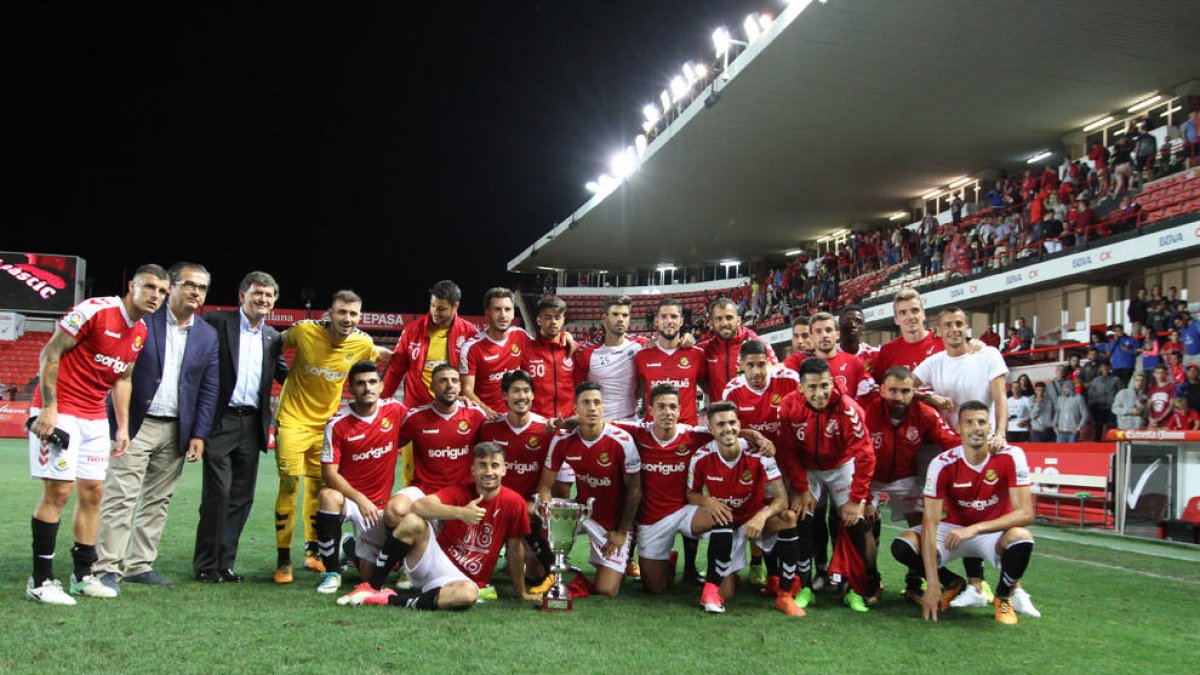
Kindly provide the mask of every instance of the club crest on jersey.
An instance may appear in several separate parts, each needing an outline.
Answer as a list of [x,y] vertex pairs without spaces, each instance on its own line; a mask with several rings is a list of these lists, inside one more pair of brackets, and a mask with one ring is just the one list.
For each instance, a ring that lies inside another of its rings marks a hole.
[[539,440],[536,436],[530,438],[527,443],[527,447],[532,448],[537,448],[539,445]]
[[465,434],[469,433],[470,429],[470,425],[466,420],[462,420],[458,425],[457,432],[461,434]]
[[920,439],[920,435],[919,430],[915,427],[910,426],[906,429],[905,436],[906,440],[915,443]]
[[132,345],[132,349],[136,352],[141,350],[143,346],[143,337],[139,335],[134,338]]
[[690,366],[690,360],[686,357],[681,357],[679,364],[680,367],[687,368]]
[[997,472],[994,468],[990,468],[985,472],[984,481],[982,481],[986,484],[991,485],[995,484],[998,480],[998,476]]
[[608,452],[602,451],[597,458],[597,463],[601,466],[609,466],[611,463],[611,458]]
[[835,419],[830,419],[827,423],[823,433],[828,437],[833,437],[838,433],[839,427],[838,421]]
[[383,417],[380,423],[381,429],[384,431],[388,431],[392,428],[392,424],[389,418]]
[[563,363],[564,369],[573,369],[573,359],[569,357],[565,357]]
[[744,484],[750,484],[752,481],[752,475],[749,469],[744,469],[741,475],[740,482]]
[[686,445],[680,445],[675,451],[676,454],[682,456],[689,454],[690,450]]
[[781,402],[782,395],[778,394],[773,394],[771,401],[771,405],[778,406]]
[[513,356],[518,356],[522,353],[519,345],[513,343],[510,347],[510,351]]

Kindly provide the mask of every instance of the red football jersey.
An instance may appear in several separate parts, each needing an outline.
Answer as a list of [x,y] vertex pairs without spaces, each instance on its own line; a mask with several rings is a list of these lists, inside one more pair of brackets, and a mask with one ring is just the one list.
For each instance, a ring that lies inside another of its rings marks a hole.
[[961,440],[934,408],[914,399],[910,404],[905,419],[897,420],[892,418],[890,409],[882,396],[875,394],[861,402],[866,424],[876,458],[873,481],[888,483],[904,478],[916,475],[916,457],[921,446],[930,443],[937,445],[944,451],[961,444]]
[[[62,355],[60,362],[56,390],[58,412],[84,419],[106,419],[105,397],[118,379],[133,365],[145,343],[148,328],[143,322],[130,320],[120,297],[99,297],[85,300],[70,311],[58,324],[59,328],[77,341],[77,345]],[[35,388],[31,407],[38,408],[42,407],[41,386]]]
[[476,436],[476,442],[492,441],[505,448],[506,473],[503,479],[503,485],[511,489],[524,498],[529,499],[537,492],[540,476],[552,435],[546,431],[546,418],[532,413],[529,421],[523,428],[513,428],[507,417],[494,421],[487,421],[480,428]]
[[379,402],[375,415],[362,418],[351,410],[340,413],[330,420],[325,429],[325,441],[321,457],[322,464],[337,464],[339,474],[355,489],[362,493],[381,509],[390,498],[394,484],[398,449],[399,429],[407,413],[407,407],[391,398]]
[[[697,392],[700,380],[705,379],[705,353],[697,347],[665,350],[656,344],[638,352],[635,357],[635,369],[638,380],[643,386],[647,402],[654,386],[665,383],[672,384],[679,389],[680,412],[678,421],[682,424],[695,425],[698,419],[697,406]],[[648,402],[646,421],[652,421]]]
[[677,425],[675,437],[668,441],[661,441],[655,436],[652,422],[635,423],[617,422],[618,427],[628,432],[633,439],[641,459],[642,481],[642,496],[638,519],[638,524],[649,524],[654,523],[686,506],[687,478],[688,465],[693,454],[698,448],[713,440],[713,436],[706,431],[684,424]]
[[443,415],[430,404],[410,410],[400,426],[400,441],[413,442],[414,484],[428,494],[446,487],[471,483],[470,468],[472,464],[473,440],[486,417],[480,408],[459,399],[456,409],[448,415]]
[[946,512],[945,522],[956,525],[965,526],[998,518],[1012,511],[1009,489],[1015,487],[1027,487],[1031,485],[1030,472],[1023,449],[1010,445],[1000,452],[990,453],[982,466],[974,467],[968,463],[961,445],[937,456],[929,466],[924,492],[925,497],[941,499]]
[[796,372],[780,365],[769,370],[767,386],[761,391],[756,391],[748,383],[744,375],[740,375],[728,384],[721,398],[738,406],[738,417],[742,428],[750,428],[758,431],[777,443],[780,426],[778,412],[783,399],[789,394],[799,389],[799,377]]
[[794,351],[785,358],[782,364],[785,367],[791,370],[798,372],[801,364],[806,359],[811,357],[811,354],[803,351]]
[[902,335],[882,345],[875,356],[871,372],[876,381],[882,383],[884,374],[889,367],[896,366],[904,366],[912,370],[928,357],[944,350],[944,345],[942,339],[935,336],[931,330],[922,341],[914,343],[907,343]]
[[532,411],[547,418],[560,417],[571,417],[574,413],[574,376],[575,364],[566,347],[539,336],[536,340],[531,340],[524,349],[521,361],[521,368],[528,372],[533,380],[534,400],[532,406]]
[[702,448],[693,456],[688,473],[688,490],[695,492],[706,490],[709,496],[722,502],[733,512],[735,527],[743,524],[769,503],[765,491],[766,483],[779,479],[781,475],[774,459],[762,456],[750,450],[746,440],[740,440],[741,450],[737,458],[731,462],[722,457],[714,440]]
[[[531,531],[524,498],[512,490],[502,486],[497,497],[480,502],[479,506],[487,512],[479,523],[471,525],[459,520],[442,520],[442,528],[437,536],[437,542],[453,563],[481,588],[489,583],[501,549],[509,538],[522,538],[528,535]],[[434,494],[443,504],[453,506],[464,506],[480,496],[473,483],[468,486],[454,486],[439,490]]]
[[500,380],[505,374],[521,367],[523,354],[530,341],[529,335],[523,330],[512,325],[501,341],[492,340],[485,329],[463,345],[459,362],[460,374],[475,376],[474,392],[481,401],[494,411],[501,413],[508,412]]
[[[726,341],[715,335],[697,346],[704,351],[706,359],[706,394],[710,400],[717,400],[729,382],[739,374],[738,360],[742,343],[749,339],[759,339],[755,332],[743,326],[739,328],[732,340]],[[770,362],[775,365],[778,361],[773,349],[767,349],[767,355]]]
[[546,458],[546,467],[556,472],[566,463],[574,470],[576,478],[576,502],[586,503],[589,498],[595,497],[592,519],[608,530],[614,530],[621,519],[626,495],[624,476],[641,472],[641,461],[636,447],[629,434],[612,425],[606,425],[598,438],[590,442],[584,440],[577,431],[555,435]]
[[842,391],[855,398],[870,392],[870,385],[873,381],[858,357],[839,350],[835,351],[833,357],[826,360],[831,372],[832,378]]

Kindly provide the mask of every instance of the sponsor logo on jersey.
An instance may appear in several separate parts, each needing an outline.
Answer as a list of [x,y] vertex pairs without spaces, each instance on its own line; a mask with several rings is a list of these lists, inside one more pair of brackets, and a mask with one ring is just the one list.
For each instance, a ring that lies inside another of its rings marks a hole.
[[735,511],[745,505],[750,500],[751,496],[745,496],[741,497],[737,497],[719,498],[719,501],[723,502],[726,506]]
[[608,477],[603,477],[599,478],[588,475],[581,475],[577,474],[577,480],[581,481],[586,484],[591,488],[608,487],[612,486],[612,480]]
[[78,331],[85,321],[83,314],[80,311],[76,310],[67,315],[64,320],[65,325],[73,331]]
[[489,361],[493,361],[499,359],[500,354],[493,354],[491,355],[486,355],[482,357],[482,360],[486,362]]
[[653,474],[668,475],[675,473],[680,473],[686,470],[686,464],[681,462],[679,463],[648,463],[641,465],[644,472]]
[[678,379],[664,378],[666,379],[651,380],[651,388],[661,384],[669,384],[681,389],[690,389],[692,385],[690,378]]
[[918,429],[913,426],[908,426],[905,432],[905,437],[908,441],[913,443],[917,442],[920,438],[920,433]]
[[506,462],[507,470],[518,474],[523,474],[532,473],[540,470],[540,464],[536,462],[525,463],[513,462]]
[[662,365],[662,363],[647,363],[646,366],[650,368],[654,368],[663,366]]
[[111,356],[98,353],[94,355],[94,361],[102,366],[109,367],[117,374],[123,374],[130,365],[118,357]]
[[973,500],[957,500],[958,505],[964,509],[972,509],[978,511],[983,511],[999,503],[999,495],[994,495],[986,500],[979,499]]
[[454,460],[467,455],[469,451],[469,447],[447,447],[449,448],[431,449],[426,453],[429,458],[438,459],[447,459]]
[[956,489],[964,489],[972,487],[972,482],[968,482],[964,483],[952,483],[952,487]]
[[998,473],[994,468],[990,468],[986,470],[983,482],[988,485],[994,485],[998,480]]
[[109,337],[116,339],[120,339],[122,337],[122,333],[112,331],[105,329],[104,334]]
[[423,429],[422,428],[421,433],[431,435],[436,434],[440,431],[437,429]]
[[364,439],[366,434],[362,433],[363,434],[352,435],[354,436],[348,436],[346,440],[348,442],[352,442]]
[[335,382],[343,380],[347,376],[347,371],[338,371],[319,368],[310,364],[305,364],[303,368],[305,372],[317,377],[323,378],[328,382]]
[[934,492],[935,484],[935,479],[931,476],[927,478],[925,486],[925,491],[930,493]]
[[392,424],[389,418],[385,417],[380,421],[380,426],[383,431],[388,431],[392,428]]
[[597,459],[597,463],[601,466],[609,466],[611,463],[611,457],[607,451],[603,451],[599,453]]
[[723,482],[723,478],[719,476],[706,476],[704,481],[711,482]]
[[470,432],[470,427],[469,423],[465,420],[461,420],[458,425],[457,432],[460,434],[466,434]]
[[382,447],[369,449],[361,453],[351,454],[351,461],[362,461],[370,459],[378,459],[389,453],[393,450],[393,443],[388,443],[387,445]]
[[582,461],[582,456],[568,456],[564,458],[564,462],[569,463],[577,463]]

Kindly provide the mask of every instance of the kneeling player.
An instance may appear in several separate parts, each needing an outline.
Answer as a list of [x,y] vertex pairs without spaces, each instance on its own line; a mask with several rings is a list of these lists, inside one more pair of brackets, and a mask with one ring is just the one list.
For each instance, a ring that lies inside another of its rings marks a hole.
[[[474,484],[444,488],[413,503],[412,510],[388,536],[382,546],[370,579],[339,600],[339,604],[403,605],[415,609],[467,609],[477,601],[480,588],[488,584],[502,547],[507,547],[508,570],[516,597],[535,600],[525,592],[523,543],[530,530],[524,498],[501,484],[506,469],[503,448],[495,443],[484,442],[475,445],[471,473]],[[382,589],[389,570],[397,561],[402,561],[408,577],[420,593],[414,598],[400,598],[393,589]]]
[[[1033,521],[1029,469],[1023,450],[1011,445],[993,454],[989,453],[988,441],[991,435],[990,413],[987,404],[969,400],[959,408],[958,430],[964,445],[944,452],[933,460],[927,472],[923,524],[909,530],[893,541],[892,550],[896,559],[910,569],[910,578],[923,573],[928,581],[922,600],[924,617],[936,621],[938,611],[947,609],[949,602],[964,587],[964,579],[945,570],[948,563],[960,557],[973,556],[988,560],[1003,573],[994,598],[995,617],[1000,623],[1017,624],[1017,618],[1012,606],[1011,597],[1029,562],[1034,543],[1031,533],[1024,527]],[[942,519],[943,505],[947,515]]]
[[700,602],[706,612],[724,612],[723,600],[732,597],[734,576],[745,564],[747,539],[752,541],[765,552],[778,551],[780,566],[780,590],[776,596],[775,608],[790,616],[802,616],[806,613],[796,603],[790,591],[797,571],[799,552],[799,536],[796,513],[788,509],[788,498],[774,460],[750,451],[747,442],[741,439],[736,405],[730,402],[720,402],[710,405],[707,412],[709,428],[715,439],[697,452],[691,460],[688,479],[688,502],[700,506],[691,523],[693,533],[709,532],[708,571]]

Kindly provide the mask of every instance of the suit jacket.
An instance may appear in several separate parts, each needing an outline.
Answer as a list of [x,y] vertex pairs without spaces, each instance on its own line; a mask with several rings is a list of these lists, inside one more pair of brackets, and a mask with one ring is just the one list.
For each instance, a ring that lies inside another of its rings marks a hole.
[[[188,440],[192,438],[207,440],[212,428],[217,401],[218,367],[217,332],[197,316],[189,330],[179,376],[178,409],[178,448],[181,453],[186,452]],[[136,437],[162,380],[167,336],[167,308],[165,304],[157,312],[142,319],[148,328],[146,342],[138,358],[133,372],[129,416],[129,438]],[[110,428],[115,436],[116,427],[113,399],[109,395],[107,404]]]
[[[204,319],[211,324],[218,334],[219,384],[214,425],[218,425],[230,403],[237,381],[237,367],[239,362],[241,309],[234,311],[213,311],[205,314]],[[258,407],[261,426],[260,450],[266,451],[270,425],[272,420],[271,399],[272,381],[283,382],[288,372],[288,366],[282,354],[282,341],[279,332],[274,328],[264,323],[261,332],[263,343],[263,359],[261,365],[261,378],[258,396]]]

